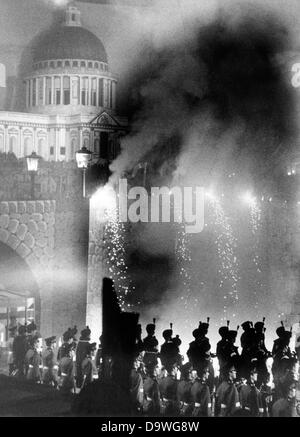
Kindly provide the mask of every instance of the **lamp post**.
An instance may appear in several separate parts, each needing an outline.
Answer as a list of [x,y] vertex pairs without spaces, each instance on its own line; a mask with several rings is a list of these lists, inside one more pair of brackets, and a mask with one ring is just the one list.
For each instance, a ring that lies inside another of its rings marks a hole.
[[83,171],[83,196],[85,199],[86,195],[86,170],[88,167],[89,162],[91,158],[92,152],[88,150],[84,145],[80,150],[76,152],[76,157],[77,167],[82,169]]
[[32,152],[31,155],[26,156],[27,167],[29,174],[30,172],[31,180],[31,198],[33,201],[35,197],[34,193],[35,177],[36,173],[37,175],[38,167],[38,163],[40,158],[41,157],[35,153],[37,152]]

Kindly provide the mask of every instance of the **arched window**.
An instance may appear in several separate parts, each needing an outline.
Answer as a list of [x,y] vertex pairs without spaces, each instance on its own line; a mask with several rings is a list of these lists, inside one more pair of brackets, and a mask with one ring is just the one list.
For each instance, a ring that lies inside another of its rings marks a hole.
[[89,138],[87,137],[85,137],[83,142],[83,146],[87,148],[89,147]]
[[100,143],[99,138],[95,138],[94,143],[94,152],[95,154],[99,154],[100,152]]
[[42,156],[42,158],[45,154],[45,142],[44,138],[39,138],[38,143],[38,155]]
[[9,139],[9,152],[14,153],[16,156],[17,154],[17,138],[14,136],[10,136]]
[[75,159],[75,154],[77,146],[77,142],[76,138],[72,138],[71,143],[70,155],[70,159],[73,160]]
[[24,156],[30,155],[33,150],[32,149],[32,138],[30,137],[26,137],[24,140]]

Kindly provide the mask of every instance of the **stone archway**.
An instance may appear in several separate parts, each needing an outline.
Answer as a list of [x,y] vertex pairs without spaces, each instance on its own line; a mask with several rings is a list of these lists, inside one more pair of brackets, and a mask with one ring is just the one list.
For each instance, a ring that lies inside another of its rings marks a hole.
[[[17,319],[18,318],[26,320],[28,315],[27,310],[27,304],[28,300],[34,300],[34,319],[38,326],[40,326],[40,320],[41,306],[39,288],[37,283],[31,270],[27,264],[18,253],[5,244],[0,242],[0,307],[10,309],[10,313],[7,314],[7,323],[12,315],[11,310],[14,306],[13,316]],[[17,309],[19,307],[24,307],[24,311],[20,314],[18,314]]]
[[30,272],[39,292],[40,309],[39,312],[40,322],[38,326],[41,330],[43,335],[52,335],[52,285],[53,281],[52,268],[52,263],[54,256],[55,226],[55,212],[56,202],[51,200],[43,201],[6,201],[0,202],[0,242],[9,248],[22,259],[24,264]]

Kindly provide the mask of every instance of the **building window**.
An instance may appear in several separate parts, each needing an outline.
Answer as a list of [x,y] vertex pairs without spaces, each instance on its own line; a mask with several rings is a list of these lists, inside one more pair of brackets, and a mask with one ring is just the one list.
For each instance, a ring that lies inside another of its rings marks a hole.
[[54,80],[54,88],[55,104],[58,105],[60,104],[61,100],[61,78],[59,77],[55,77]]
[[99,95],[99,106],[103,106],[103,95],[104,97],[103,89],[104,83],[103,79],[99,79],[99,87],[98,91]]
[[40,138],[38,141],[38,155],[43,156],[44,156],[44,146],[45,142],[43,138]]
[[38,68],[43,68],[43,67],[42,63],[39,63],[38,66]]
[[32,96],[32,106],[36,106],[36,79],[33,79],[33,83]]
[[89,147],[89,138],[87,137],[85,137],[83,141],[83,146],[87,148]]
[[78,61],[73,61],[72,66],[74,67],[78,67]]
[[85,77],[83,78],[82,78],[81,95],[81,104],[83,105],[87,105],[88,103],[88,79],[89,78]]
[[99,150],[100,152],[99,148],[100,144],[99,138],[95,138],[94,143],[94,150],[95,154],[99,154]]
[[94,67],[96,69],[100,68],[99,67],[99,66],[98,62],[95,62]]
[[100,64],[101,70],[103,70],[103,63]]
[[24,141],[24,156],[26,156],[30,154],[32,153],[30,152],[34,151],[32,149],[32,138],[30,137],[26,137]]
[[51,77],[46,77],[46,105],[48,105],[52,103],[51,98],[52,100],[52,82]]
[[88,68],[93,68],[93,63],[92,62],[88,62]]
[[68,61],[65,61],[65,67],[70,67],[70,61],[66,60]]
[[105,71],[108,71],[108,66],[109,65],[105,64]]
[[91,91],[91,105],[93,106],[97,106],[97,78],[92,78]]
[[86,67],[86,65],[85,61],[81,61],[80,66],[82,67]]
[[57,67],[62,67],[62,61],[57,61]]
[[11,153],[15,153],[13,154],[17,155],[16,144],[17,146],[17,140],[15,136],[10,136],[9,139],[9,152]]
[[50,146],[50,155],[53,156],[54,154],[54,146]]
[[55,64],[54,61],[51,61],[50,64],[50,68],[55,68]]
[[39,78],[37,79],[38,81],[38,104],[39,106],[43,105],[44,90],[43,83],[43,78]]
[[60,147],[60,155],[65,155],[66,151],[66,148],[64,147]]
[[70,103],[70,77],[66,76],[64,76],[63,79],[63,95],[64,93],[63,100],[64,105],[69,105]]
[[43,65],[44,68],[47,68],[48,66],[48,62],[44,62]]
[[76,138],[73,138],[71,141],[70,159],[75,159],[76,146],[77,144]]

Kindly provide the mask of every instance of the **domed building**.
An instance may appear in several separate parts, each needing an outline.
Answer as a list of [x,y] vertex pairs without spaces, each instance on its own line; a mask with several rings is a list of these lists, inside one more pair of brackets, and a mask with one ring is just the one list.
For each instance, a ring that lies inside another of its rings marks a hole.
[[106,51],[101,41],[91,32],[82,26],[80,12],[74,4],[69,4],[65,12],[64,22],[43,33],[33,49],[33,59],[32,70],[28,76],[24,78],[26,98],[26,113],[0,111],[0,152],[13,152],[18,159],[34,151],[48,161],[69,161],[75,159],[75,152],[84,145],[93,152],[93,160],[112,160],[118,152],[118,139],[120,132],[126,130],[126,119],[116,116],[116,96],[117,78],[110,70]]

